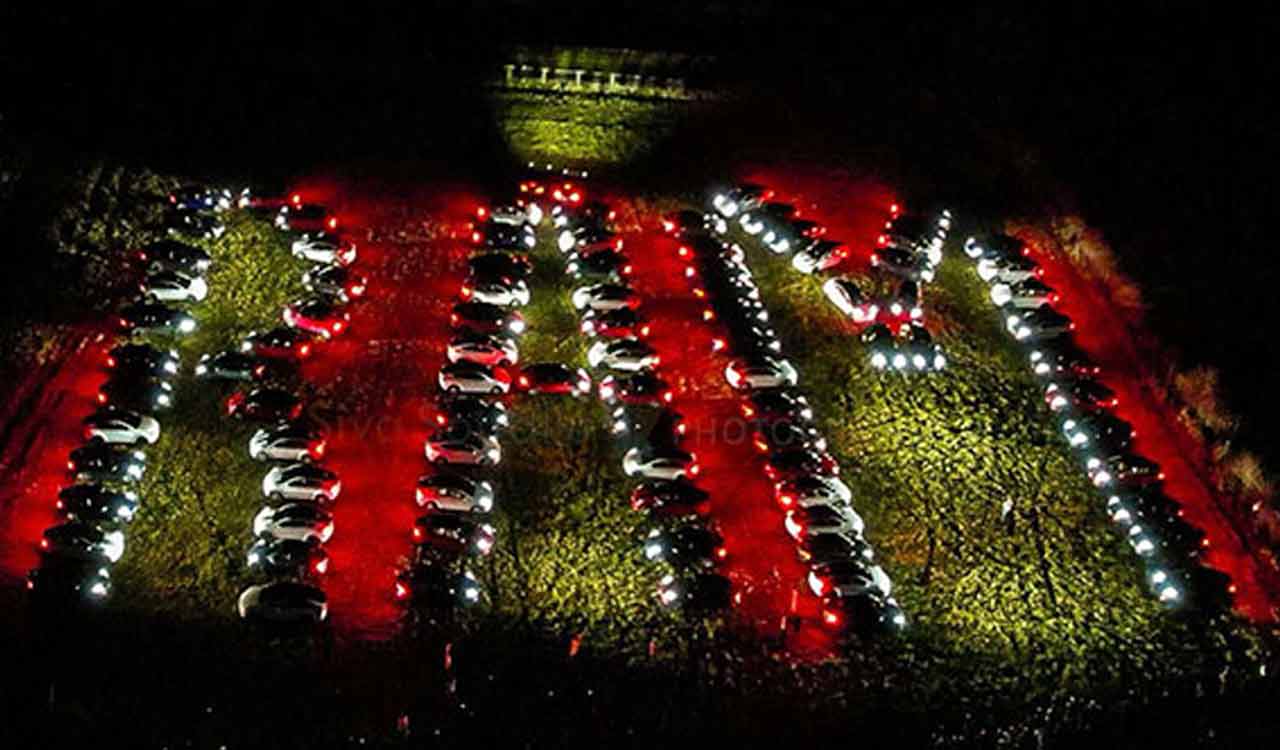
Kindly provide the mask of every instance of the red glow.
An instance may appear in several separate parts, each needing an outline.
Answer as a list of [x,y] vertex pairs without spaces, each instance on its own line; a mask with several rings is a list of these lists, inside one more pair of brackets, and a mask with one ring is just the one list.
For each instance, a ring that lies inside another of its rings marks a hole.
[[472,297],[473,291],[471,287],[467,285],[463,285],[460,291],[460,296],[464,299],[469,299]]
[[295,193],[290,198],[291,202],[295,205],[301,205],[302,201],[302,197],[299,193]]
[[830,627],[837,627],[840,625],[841,619],[838,613],[828,610],[824,610],[823,615],[823,622]]
[[396,580],[394,591],[395,598],[398,600],[403,600],[409,597],[410,591],[402,582]]
[[318,574],[323,574],[327,572],[329,565],[329,558],[324,558],[317,561],[313,566],[313,570]]
[[42,539],[39,545],[41,549],[46,550],[50,549],[50,544],[48,539]]
[[794,505],[795,499],[791,494],[784,493],[778,496],[778,502],[783,509],[789,509]]
[[663,402],[670,404],[673,401],[674,395],[673,391],[667,390],[663,392],[661,397]]
[[106,363],[107,367],[115,367],[117,364],[117,360],[111,356],[107,356]]
[[330,217],[327,221],[327,227],[331,230],[336,229],[338,225],[338,221],[336,217]]
[[642,338],[650,335],[651,331],[651,327],[647,324],[642,326],[639,330],[639,334]]
[[474,231],[471,235],[471,239],[474,244],[480,244],[483,240],[483,234],[478,231]]
[[723,546],[720,546],[715,549],[715,557],[722,560],[727,558],[728,553],[727,548]]
[[97,394],[97,401],[101,404],[106,404],[108,400],[107,395],[101,392]]
[[311,348],[309,344],[302,344],[299,349],[299,356],[304,357],[308,356],[311,352]]
[[488,213],[487,209],[482,206],[481,207],[477,207],[476,212],[477,217],[481,219],[485,219]]

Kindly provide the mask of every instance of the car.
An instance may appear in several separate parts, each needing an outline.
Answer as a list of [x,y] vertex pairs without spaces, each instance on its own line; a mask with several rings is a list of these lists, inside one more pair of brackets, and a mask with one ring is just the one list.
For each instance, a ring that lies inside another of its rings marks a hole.
[[338,221],[325,206],[311,203],[291,202],[279,208],[274,221],[276,227],[287,232],[301,232],[310,233],[333,232],[338,228]]
[[565,271],[576,278],[619,284],[634,271],[626,255],[615,250],[602,250],[586,255],[574,252],[569,254]]
[[727,558],[728,553],[721,535],[701,524],[686,524],[671,529],[653,528],[643,540],[643,552],[646,559],[653,561],[664,561],[676,566],[711,569]]
[[326,542],[332,537],[334,526],[332,515],[315,504],[303,502],[263,507],[253,519],[253,533],[258,538],[290,539],[304,542],[321,544]]
[[486,219],[498,223],[516,226],[525,225],[537,226],[542,220],[542,211],[534,204],[524,203],[518,199],[514,202],[506,204],[495,205],[491,208],[485,207],[479,207],[476,211],[476,217],[482,220]]
[[494,503],[494,492],[492,486],[488,481],[471,478],[454,472],[440,471],[419,477],[415,490],[415,501],[418,506],[437,512],[476,513],[488,513],[492,511]]
[[470,237],[472,244],[492,249],[532,249],[536,243],[536,236],[533,226],[523,223],[516,224],[490,220],[472,228]]
[[886,369],[891,365],[898,365],[905,366],[908,360],[905,354],[899,351],[897,343],[890,329],[884,323],[876,323],[866,328],[859,337],[869,354],[869,360],[873,368],[880,370]]
[[1048,305],[1042,305],[1031,310],[1009,313],[1006,317],[1006,328],[1018,341],[1031,340],[1055,337],[1075,330],[1075,323],[1068,317],[1058,312]]
[[621,251],[623,247],[623,239],[605,226],[589,223],[563,228],[556,235],[557,248],[563,253],[573,252],[580,256],[587,256],[598,252],[611,250]]
[[587,372],[581,368],[573,368],[560,363],[534,363],[521,368],[515,380],[516,386],[519,390],[532,394],[567,394],[578,396],[590,393],[592,389],[591,379]]
[[850,534],[824,533],[803,536],[796,544],[795,551],[797,559],[801,562],[810,565],[841,563],[853,560],[871,562],[875,559],[874,549],[860,536]]
[[32,570],[27,575],[26,586],[33,596],[45,601],[59,601],[78,600],[92,602],[101,601],[109,595],[111,590],[111,580],[109,570],[100,560],[58,555],[46,555],[39,567]]
[[940,222],[921,215],[902,215],[889,220],[875,243],[881,248],[889,247],[902,249],[922,255],[927,258],[930,265],[937,266],[942,260],[942,248],[946,234],[946,229]]
[[726,380],[731,387],[740,390],[774,389],[795,386],[798,381],[798,373],[788,360],[770,356],[759,356],[751,358],[731,361],[726,367],[724,372]]
[[107,354],[105,361],[107,369],[132,376],[164,378],[177,374],[180,364],[180,357],[176,350],[161,350],[147,344],[127,343],[112,348]]
[[89,443],[71,451],[67,463],[68,472],[77,481],[89,481],[136,482],[141,479],[145,471],[146,463],[145,454],[138,450],[122,450],[116,447],[102,443]]
[[768,357],[774,357],[781,353],[782,347],[781,341],[773,329],[750,320],[742,322],[726,320],[725,324],[730,330],[730,335],[733,340],[735,351],[747,358]]
[[514,364],[519,361],[519,350],[514,340],[506,336],[469,332],[465,332],[453,337],[448,343],[446,349],[446,357],[450,363],[468,362],[491,367],[503,367]]
[[1109,493],[1106,503],[1107,512],[1113,522],[1126,526],[1144,520],[1164,528],[1181,521],[1183,514],[1181,505],[1164,494],[1155,484],[1149,486],[1141,487],[1119,488]]
[[471,606],[480,600],[482,590],[476,578],[469,572],[455,572],[447,566],[421,562],[417,562],[398,572],[394,583],[394,596],[399,602],[408,600],[438,609],[446,609],[456,606]]
[[799,475],[777,482],[774,488],[775,499],[783,510],[789,510],[795,508],[805,508],[820,505],[846,505],[852,501],[852,491],[839,477],[819,475]]
[[1029,250],[1023,242],[1017,238],[1001,234],[988,235],[968,238],[964,244],[964,253],[973,260],[988,260],[995,261],[1010,257],[1029,254]]
[[561,227],[591,225],[606,227],[616,220],[616,211],[604,202],[594,200],[576,205],[572,203],[559,203],[552,206],[551,211],[554,227]]
[[468,465],[491,466],[498,464],[501,459],[500,445],[496,438],[474,433],[466,429],[444,428],[428,437],[424,445],[424,452],[428,461],[438,465]]
[[826,227],[814,221],[803,219],[792,219],[784,222],[780,222],[766,228],[760,236],[761,240],[770,251],[778,255],[786,254],[796,247],[802,246],[805,242],[823,237],[826,233]]
[[825,239],[814,239],[807,242],[799,248],[791,258],[791,266],[802,273],[809,274],[830,269],[840,264],[849,256],[849,249],[844,243]]
[[201,275],[208,271],[212,263],[211,256],[204,249],[172,239],[165,239],[151,243],[137,253],[139,259],[149,273],[158,273],[166,271],[175,271],[191,275]]
[[770,422],[780,420],[812,420],[814,415],[806,397],[798,392],[781,389],[771,389],[753,392],[741,403],[740,410],[743,418],[763,422]]
[[979,277],[984,281],[989,283],[996,282],[1011,284],[1034,278],[1039,278],[1043,276],[1044,270],[1037,262],[1030,258],[1022,255],[1017,255],[993,260],[980,260],[976,267]]
[[907,620],[905,614],[897,603],[890,597],[881,597],[873,589],[856,595],[842,595],[834,592],[823,598],[821,608],[823,625],[832,630],[853,630],[865,634],[895,634],[907,626]]
[[668,574],[661,579],[658,586],[658,600],[664,606],[670,608],[678,608],[695,613],[708,613],[728,609],[732,601],[731,586],[730,580],[718,574],[708,573],[700,573],[687,577],[678,577],[673,574]]
[[1071,446],[1080,450],[1094,451],[1100,449],[1110,453],[1116,453],[1129,449],[1136,434],[1130,423],[1102,409],[1092,408],[1077,414],[1072,414],[1062,421],[1062,429]]
[[226,231],[226,226],[217,216],[203,212],[174,210],[166,213],[163,224],[167,232],[171,235],[210,240],[217,239],[223,236]]
[[651,331],[651,326],[642,315],[631,308],[625,307],[601,312],[589,310],[582,316],[580,330],[583,334],[614,338],[645,338]]
[[294,373],[294,369],[278,360],[264,360],[241,351],[230,350],[203,355],[195,368],[196,376],[202,378],[247,382],[278,378],[286,378]]
[[839,467],[833,458],[824,452],[801,448],[794,448],[770,453],[765,464],[765,472],[774,482],[806,475],[830,476],[839,474]]
[[261,484],[263,495],[276,503],[291,502],[309,502],[319,504],[330,504],[336,501],[341,492],[342,482],[335,473],[306,462],[299,462],[271,468],[264,477]]
[[1061,297],[1053,288],[1044,283],[1038,278],[1033,277],[1009,284],[1001,282],[993,283],[990,292],[990,297],[995,306],[1025,309],[1033,309],[1048,305],[1055,305],[1060,301]]
[[451,325],[456,329],[465,329],[473,332],[491,334],[503,333],[520,334],[524,332],[526,324],[519,312],[485,302],[459,302],[453,306],[450,318]]
[[874,588],[883,596],[889,596],[892,592],[892,585],[887,575],[881,567],[860,556],[811,563],[807,576],[807,583],[815,596],[822,597],[834,591],[847,595],[855,594],[867,588]]
[[230,209],[235,203],[231,191],[226,189],[218,189],[195,185],[185,185],[176,189],[167,196],[170,206],[180,211],[220,211]]
[[465,301],[472,301],[507,307],[527,305],[532,297],[527,283],[522,279],[512,279],[479,277],[470,279],[460,288],[460,297]]
[[661,221],[661,226],[664,232],[678,238],[685,238],[698,235],[713,234],[725,234],[729,226],[722,216],[709,212],[703,212],[685,209],[664,216]]
[[314,336],[308,332],[286,327],[279,327],[264,331],[252,331],[241,343],[239,351],[257,356],[280,359],[301,359],[309,356],[312,352]]
[[786,512],[784,526],[788,534],[797,541],[811,535],[822,534],[842,534],[862,537],[865,525],[861,517],[848,505],[830,504],[796,507]]
[[906,249],[895,247],[882,247],[873,252],[871,259],[871,265],[876,268],[880,268],[894,275],[910,280],[928,282],[934,281],[935,269],[927,257]]
[[475,553],[484,556],[491,552],[495,543],[495,531],[493,526],[465,515],[450,513],[429,513],[420,517],[415,521],[412,531],[412,537],[415,544],[426,545],[438,550],[452,554]]
[[341,333],[348,327],[350,320],[349,314],[339,308],[334,302],[321,298],[310,298],[295,301],[286,306],[282,314],[284,323],[290,327],[312,333],[326,340]]
[[619,376],[609,375],[600,382],[599,393],[601,400],[609,403],[620,401],[625,404],[658,406],[671,403],[674,397],[674,392],[666,381],[650,371],[642,371],[631,375]]
[[258,429],[250,438],[248,451],[251,458],[261,461],[280,461],[292,463],[306,463],[319,462],[324,456],[328,446],[323,434],[301,423],[283,422],[271,426]]
[[472,279],[501,279],[508,283],[514,283],[518,280],[527,279],[532,271],[532,265],[525,255],[510,253],[482,253],[471,257],[468,261],[469,274]]
[[773,197],[773,192],[760,185],[752,183],[744,183],[727,190],[716,191],[713,195],[711,201],[713,208],[725,218],[732,218],[742,212],[756,208]]
[[328,612],[327,601],[324,592],[315,586],[300,582],[288,580],[250,586],[242,592],[237,601],[237,607],[240,617],[245,620],[285,624],[316,624],[326,620]]
[[511,376],[504,368],[492,368],[472,362],[462,361],[446,365],[438,372],[438,384],[441,390],[449,393],[486,394],[500,395],[508,392],[511,387]]
[[774,201],[770,201],[741,211],[739,215],[739,224],[743,231],[752,236],[760,235],[769,227],[789,221],[798,215],[798,211],[794,205]]
[[681,517],[707,514],[710,506],[710,494],[686,480],[657,480],[643,482],[634,488],[630,496],[630,504],[633,509],[639,511],[649,511],[659,515]]
[[84,428],[84,439],[91,441],[101,441],[109,444],[130,445],[139,445],[154,444],[160,436],[160,425],[156,419],[132,410],[108,407],[101,409],[82,420]]
[[802,420],[775,420],[754,422],[755,434],[753,443],[759,452],[765,453],[792,448],[805,448],[821,451],[826,451],[827,442],[818,429],[811,424]]
[[39,546],[43,553],[53,556],[86,561],[114,563],[119,561],[123,555],[125,547],[125,537],[121,530],[105,530],[97,525],[80,521],[69,521],[49,528],[43,532]]
[[660,356],[650,345],[638,339],[632,338],[622,338],[605,341],[598,341],[589,348],[587,357],[590,365],[597,368],[605,368],[621,372],[637,372],[657,367],[660,363]]
[[893,358],[893,363],[896,369],[905,370],[909,368],[919,372],[930,371],[939,371],[945,369],[947,361],[940,346],[934,342],[932,336],[924,326],[918,323],[911,323],[900,326],[898,351]]
[[173,387],[169,382],[161,380],[124,374],[120,374],[100,384],[97,395],[97,403],[123,410],[132,410],[140,412],[148,412],[167,409],[173,405]]
[[247,392],[241,391],[234,393],[227,399],[225,407],[227,415],[235,418],[259,422],[275,422],[286,420],[297,419],[303,410],[303,401],[291,392],[273,387],[258,387]]
[[857,323],[868,323],[875,320],[879,311],[877,305],[865,297],[855,283],[847,277],[830,277],[822,286],[825,297],[845,315]]
[[138,494],[130,490],[119,490],[111,489],[99,484],[86,483],[72,485],[61,489],[54,506],[69,520],[93,524],[104,523],[127,523],[132,521],[140,505]]
[[148,275],[140,285],[140,290],[144,296],[158,302],[200,302],[206,298],[208,291],[208,284],[202,277],[188,275],[179,271],[167,270]]
[[640,304],[640,298],[629,286],[611,283],[602,283],[577,288],[572,292],[571,299],[575,308],[579,310],[588,310],[600,312],[627,308],[636,309]]
[[266,537],[257,539],[246,553],[246,566],[251,571],[273,577],[285,577],[302,579],[327,573],[330,566],[330,559],[323,546],[313,541],[304,541],[299,539]]
[[169,307],[161,303],[140,301],[126,306],[119,311],[118,323],[122,329],[131,333],[161,333],[177,335],[186,335],[194,331],[197,326],[196,320],[189,314],[181,310]]
[[909,279],[904,279],[899,285],[893,298],[883,306],[883,310],[889,318],[900,323],[920,322],[923,318],[924,314],[921,286],[919,282]]
[[441,404],[441,409],[435,414],[435,421],[438,426],[443,427],[455,424],[464,424],[481,433],[491,435],[511,425],[505,404],[499,401],[482,399],[470,396],[449,396]]
[[1071,378],[1058,380],[1047,384],[1045,391],[1046,402],[1052,411],[1059,412],[1069,407],[1082,408],[1113,408],[1119,405],[1119,400],[1114,391],[1093,378]]
[[1029,357],[1034,373],[1042,377],[1092,377],[1100,374],[1101,370],[1075,343],[1069,336],[1060,336],[1046,341],[1038,342],[1036,348],[1030,352]]
[[646,479],[659,480],[669,480],[692,479],[701,472],[695,454],[669,447],[655,449],[647,446],[637,446],[628,450],[623,456],[623,469],[628,476],[640,476]]
[[312,293],[336,300],[343,303],[348,303],[364,296],[368,288],[368,282],[366,277],[340,265],[317,265],[304,273],[302,281],[307,290]]
[[1109,486],[1114,483],[1134,487],[1145,487],[1163,482],[1165,475],[1157,463],[1138,455],[1127,453],[1121,453],[1105,457],[1093,456],[1086,459],[1086,469],[1093,483],[1099,487]]

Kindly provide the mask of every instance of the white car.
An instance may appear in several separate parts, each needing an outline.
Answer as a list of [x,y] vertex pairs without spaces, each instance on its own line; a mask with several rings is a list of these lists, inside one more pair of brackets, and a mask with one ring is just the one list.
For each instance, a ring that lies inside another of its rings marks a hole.
[[313,235],[304,235],[291,244],[292,255],[316,263],[347,266],[354,262],[356,258],[356,247],[353,242],[341,239],[335,235],[327,233],[321,233]]
[[516,279],[511,281],[488,280],[468,281],[462,288],[461,292],[462,299],[507,307],[524,306],[528,304],[531,298],[529,287],[524,280]]
[[848,257],[848,248],[844,244],[829,240],[814,240],[793,255],[791,261],[792,266],[801,273],[810,274],[834,267]]
[[658,451],[640,446],[636,446],[627,451],[623,459],[623,469],[628,476],[640,476],[646,479],[661,480],[694,479],[701,471],[694,454],[678,450]]
[[418,506],[431,510],[468,513],[487,513],[492,511],[495,497],[493,487],[488,481],[472,479],[458,474],[443,472],[423,476],[419,478],[415,492],[415,500]]
[[815,504],[807,507],[801,507],[788,511],[784,520],[784,526],[787,532],[793,539],[800,541],[806,537],[821,534],[845,534],[860,537],[863,533],[865,526],[863,519],[848,505],[838,504]]
[[1060,295],[1051,287],[1045,284],[1037,278],[1031,278],[1010,284],[999,282],[993,284],[990,293],[990,298],[995,305],[1002,307],[1006,306],[1025,309],[1032,309],[1045,305],[1056,305],[1060,300]]
[[160,424],[155,418],[128,410],[107,408],[98,411],[84,420],[84,437],[88,440],[95,440],[115,445],[134,445],[142,443],[154,444],[160,436]]
[[788,360],[774,357],[762,357],[751,360],[735,360],[725,368],[725,378],[731,387],[741,390],[749,390],[795,386],[798,381],[798,373]]
[[858,323],[867,323],[875,320],[879,311],[877,305],[865,298],[855,283],[845,277],[832,277],[823,284],[823,291],[826,297],[845,315]]
[[890,596],[892,585],[890,579],[880,566],[867,564],[857,560],[841,561],[835,564],[815,566],[808,574],[807,580],[811,590],[817,596],[821,597],[833,592],[844,597],[858,596],[872,591],[883,597]]
[[542,221],[542,210],[532,203],[525,207],[511,204],[496,206],[490,209],[483,208],[477,209],[477,217],[481,220],[489,219],[497,223],[513,226],[519,226],[524,224],[537,225]]
[[573,291],[571,298],[574,307],[579,310],[587,309],[602,312],[625,308],[636,308],[640,302],[639,298],[630,287],[618,284],[603,283],[581,287]]
[[732,189],[714,194],[712,198],[712,204],[716,211],[726,218],[732,218],[741,212],[746,211],[759,207],[772,196],[772,192],[759,185],[749,183],[740,185]]
[[1044,270],[1033,260],[1024,256],[1013,256],[997,260],[985,259],[979,261],[976,268],[979,276],[984,282],[1000,282],[1011,284],[1042,276]]
[[342,490],[341,481],[333,472],[307,463],[297,463],[289,465],[273,467],[262,480],[262,494],[275,500],[306,501],[314,503],[331,503],[336,500]]
[[473,433],[437,439],[430,438],[425,442],[424,451],[427,459],[435,464],[497,465],[501,459],[500,446],[496,438]]
[[320,460],[324,455],[326,444],[325,439],[304,429],[294,429],[288,426],[258,429],[249,441],[249,454],[253,459],[263,461],[281,461],[293,463],[308,463]]
[[503,368],[494,369],[474,362],[460,361],[442,367],[438,375],[438,383],[441,390],[451,393],[486,394],[500,395],[509,392],[511,385],[511,377]]
[[267,584],[250,586],[242,592],[237,602],[238,611],[241,619],[259,619],[278,623],[320,622],[326,619],[328,610],[325,594],[317,587],[294,581],[279,581]]
[[334,523],[331,515],[317,506],[309,503],[292,503],[276,507],[267,506],[261,509],[254,519],[252,532],[258,537],[268,537],[276,539],[287,539],[311,543],[325,543],[331,538],[334,530]]
[[660,362],[660,357],[653,348],[636,338],[623,338],[610,341],[598,341],[588,350],[588,362],[593,367],[603,367],[622,372],[636,372],[656,367]]
[[823,505],[836,505],[847,506],[852,500],[852,490],[836,476],[806,475],[797,478],[779,481],[775,486],[775,498],[784,511],[796,508],[806,508]]
[[143,294],[152,299],[162,302],[199,302],[204,300],[208,293],[208,284],[202,277],[189,275],[177,271],[169,270],[149,275],[140,287]]
[[514,365],[519,361],[519,352],[515,341],[504,337],[481,334],[462,334],[451,339],[447,346],[446,355],[450,363],[469,362],[490,367]]

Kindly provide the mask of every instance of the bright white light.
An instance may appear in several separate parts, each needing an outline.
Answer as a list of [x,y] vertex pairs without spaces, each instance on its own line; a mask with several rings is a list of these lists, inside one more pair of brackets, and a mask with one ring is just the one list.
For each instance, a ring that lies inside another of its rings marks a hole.
[[872,355],[870,360],[873,367],[877,369],[884,369],[888,363],[886,356],[883,353],[877,352]]
[[576,244],[576,238],[571,231],[565,230],[560,232],[557,238],[557,246],[561,252],[568,252],[573,249]]
[[912,364],[919,370],[924,370],[927,366],[927,361],[923,354],[914,354],[912,357]]
[[196,321],[190,318],[186,318],[180,322],[178,327],[180,332],[189,333],[195,330],[196,326]]
[[901,353],[896,353],[892,360],[894,368],[900,370],[905,368],[907,364],[907,359],[905,355]]
[[1162,588],[1159,593],[1159,601],[1167,603],[1174,602],[1180,599],[1182,593],[1175,587],[1171,585]]
[[655,542],[644,545],[644,553],[647,559],[652,560],[659,559],[662,555],[663,551],[662,544]]
[[89,589],[89,593],[97,597],[103,597],[106,595],[107,591],[105,584],[99,581],[94,583]]

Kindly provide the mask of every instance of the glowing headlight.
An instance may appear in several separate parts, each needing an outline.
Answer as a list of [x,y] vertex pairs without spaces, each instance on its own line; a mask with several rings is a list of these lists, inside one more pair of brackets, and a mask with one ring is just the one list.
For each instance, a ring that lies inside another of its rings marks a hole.
[[484,512],[491,512],[493,505],[493,499],[486,495],[479,499],[476,504]]
[[870,359],[872,366],[876,369],[884,369],[888,363],[886,356],[883,353],[877,352],[872,354]]
[[525,321],[521,319],[513,319],[508,324],[508,328],[513,332],[518,334],[523,332],[526,326]]
[[664,588],[659,595],[660,601],[665,605],[670,605],[676,602],[679,596],[678,592],[671,588]]
[[1167,585],[1160,589],[1158,596],[1160,601],[1166,603],[1176,602],[1181,598],[1181,592],[1177,588],[1171,585]]
[[920,354],[914,354],[912,357],[912,364],[919,370],[924,370],[927,366],[927,361],[924,355]]
[[496,449],[488,449],[485,455],[491,462],[496,463],[500,460],[500,452]]
[[907,357],[901,353],[896,353],[892,359],[893,365],[895,369],[904,369],[907,364]]
[[573,249],[576,244],[576,239],[572,232],[568,230],[561,231],[557,238],[557,247],[563,252],[568,252]]
[[179,331],[183,333],[189,333],[195,330],[196,326],[196,321],[190,318],[186,318],[181,321],[178,326]]
[[657,542],[652,542],[645,544],[644,549],[645,557],[650,560],[659,560],[663,553],[663,546]]
[[474,602],[478,600],[480,593],[477,587],[469,586],[463,589],[463,597],[469,602]]
[[172,374],[176,374],[177,370],[177,363],[172,361],[166,361],[162,368],[166,373]]
[[477,540],[475,545],[478,551],[479,551],[483,554],[487,554],[492,549],[493,541],[491,537],[487,536],[482,536]]
[[530,234],[524,237],[524,243],[526,247],[531,249],[535,246],[536,240],[534,236]]
[[947,361],[944,355],[940,354],[935,354],[934,361],[933,365],[935,370],[942,370],[946,368]]
[[204,364],[199,364],[195,369],[195,375],[202,375],[206,374],[207,370],[207,366]]
[[107,594],[107,589],[104,583],[99,581],[92,584],[89,588],[89,593],[96,597],[103,597]]
[[259,564],[261,557],[259,553],[255,552],[251,552],[248,556],[247,561],[249,566],[255,566]]

